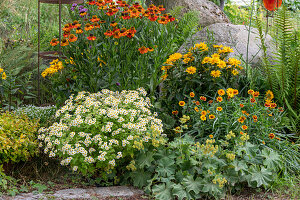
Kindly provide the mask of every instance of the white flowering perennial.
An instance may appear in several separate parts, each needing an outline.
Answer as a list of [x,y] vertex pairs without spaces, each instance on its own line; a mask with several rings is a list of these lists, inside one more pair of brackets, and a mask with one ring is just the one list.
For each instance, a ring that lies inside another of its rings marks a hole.
[[105,89],[100,92],[91,94],[87,92],[79,92],[77,96],[72,95],[65,103],[63,107],[57,111],[55,115],[58,121],[48,128],[40,128],[39,133],[40,147],[44,147],[44,153],[49,154],[49,157],[59,157],[61,160],[61,165],[70,165],[74,171],[78,170],[84,173],[90,173],[97,169],[108,171],[116,167],[121,160],[126,159],[132,159],[132,155],[134,155],[134,151],[143,149],[145,145],[151,145],[156,147],[164,142],[162,121],[157,118],[157,114],[150,111],[152,106],[146,92],[142,87],[138,89],[119,92],[115,92]]

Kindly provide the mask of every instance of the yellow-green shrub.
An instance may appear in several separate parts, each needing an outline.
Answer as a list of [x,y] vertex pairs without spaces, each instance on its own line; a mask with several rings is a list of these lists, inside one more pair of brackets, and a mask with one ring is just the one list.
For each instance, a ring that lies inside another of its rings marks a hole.
[[38,151],[35,132],[36,134],[38,127],[38,121],[34,120],[30,120],[26,115],[16,115],[12,113],[6,112],[4,113],[0,113],[0,163],[9,162],[17,162],[22,160],[26,160],[29,157],[33,155]]

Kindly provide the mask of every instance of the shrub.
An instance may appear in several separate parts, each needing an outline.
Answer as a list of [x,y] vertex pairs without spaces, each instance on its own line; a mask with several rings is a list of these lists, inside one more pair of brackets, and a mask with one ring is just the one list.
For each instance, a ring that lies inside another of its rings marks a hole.
[[240,61],[234,58],[227,58],[229,53],[234,51],[230,47],[219,45],[210,46],[204,43],[199,43],[190,48],[186,54],[177,53],[170,55],[162,67],[163,75],[162,77],[163,81],[162,100],[165,106],[176,109],[178,106],[177,102],[183,99],[184,95],[192,89],[193,89],[195,93],[203,95],[214,95],[210,92],[222,87],[223,88],[238,86],[238,80],[243,68]]
[[135,186],[144,187],[145,191],[153,195],[157,199],[203,199],[208,196],[217,198],[224,197],[227,191],[234,192],[247,185],[254,188],[263,186],[268,187],[272,182],[282,164],[280,156],[275,152],[267,148],[252,144],[242,135],[230,131],[227,136],[227,139],[223,141],[217,141],[212,137],[206,140],[204,144],[197,143],[189,136],[183,138],[177,138],[166,147],[160,147],[157,152],[147,151],[138,155],[134,169],[134,171],[127,177],[132,181]]
[[35,120],[31,120],[25,115],[17,115],[13,113],[6,112],[0,114],[0,163],[9,162],[17,162],[22,160],[24,161],[31,156],[35,155],[38,151],[36,139],[36,133],[38,129],[39,123]]
[[39,107],[32,105],[26,105],[28,106],[21,107],[14,111],[18,115],[23,114],[27,115],[30,119],[38,119],[41,126],[45,126],[49,123],[53,122],[56,110],[56,108],[55,106]]
[[157,114],[150,111],[151,106],[150,99],[145,97],[146,93],[144,88],[132,91],[113,92],[105,89],[100,92],[91,94],[86,92],[80,92],[77,96],[71,95],[64,106],[55,113],[58,121],[48,128],[42,128],[39,130],[40,134],[38,137],[41,141],[40,145],[45,147],[44,152],[49,153],[49,157],[53,157],[58,156],[61,160],[61,165],[70,165],[74,171],[78,170],[84,173],[94,174],[98,169],[104,178],[107,172],[109,173],[116,169],[120,169],[123,163],[129,162],[134,156],[136,151],[143,149],[146,146],[152,146],[157,147],[165,141],[161,135],[162,131],[162,121],[156,118]]

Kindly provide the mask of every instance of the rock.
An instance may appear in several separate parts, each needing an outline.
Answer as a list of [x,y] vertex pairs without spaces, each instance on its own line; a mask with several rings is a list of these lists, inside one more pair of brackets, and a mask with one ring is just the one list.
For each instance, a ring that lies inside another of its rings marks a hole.
[[[213,39],[214,44],[222,44],[226,46],[230,46],[234,51],[234,53],[230,53],[229,57],[238,57],[242,54],[242,58],[246,61],[247,50],[248,34],[248,29],[250,28],[243,25],[236,25],[225,23],[218,23],[209,26],[205,28],[198,32],[189,39],[180,48],[178,52],[183,53],[192,46],[192,40],[195,43],[204,42],[208,42],[209,38],[207,30],[213,33],[214,41]],[[250,34],[248,56],[248,62],[254,67],[259,66],[262,60],[263,54],[262,50],[260,50],[261,42],[259,38],[258,31],[257,29],[252,27]],[[272,44],[272,38],[269,34],[265,39],[265,43],[267,47],[267,54],[269,57],[274,54],[271,52],[276,48]]]
[[102,199],[108,197],[133,197],[137,195],[141,195],[145,193],[142,190],[136,189],[132,187],[122,186],[114,186],[112,187],[104,187],[85,189],[80,188],[68,189],[61,190],[57,191],[52,194],[47,194],[41,193],[43,194],[23,193],[18,195],[14,197],[5,197],[4,195],[4,198],[0,197],[0,200],[39,200],[56,199],[63,200],[84,199]]
[[165,6],[167,12],[168,12],[177,6],[181,6],[183,7],[182,12],[182,14],[191,11],[196,10],[194,11],[199,11],[199,24],[201,27],[205,27],[216,23],[230,23],[230,22],[228,18],[224,13],[217,5],[212,2],[208,0],[146,0],[146,4],[148,5],[152,3],[152,2],[156,5],[164,5],[164,8]]

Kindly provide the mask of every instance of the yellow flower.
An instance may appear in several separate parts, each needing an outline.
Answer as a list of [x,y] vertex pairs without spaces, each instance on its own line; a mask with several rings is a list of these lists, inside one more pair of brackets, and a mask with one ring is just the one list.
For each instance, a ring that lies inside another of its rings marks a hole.
[[170,55],[166,62],[166,64],[171,64],[176,61],[182,58],[184,56],[180,53],[175,53],[171,55]]
[[203,51],[207,51],[208,49],[207,45],[204,43],[202,42],[198,44],[195,44],[195,49]]
[[223,100],[224,99],[220,96],[215,99],[219,102],[222,102]]
[[214,48],[222,48],[224,46],[222,45],[213,45]]
[[206,57],[202,60],[202,64],[210,63],[211,62],[211,58],[210,57]]
[[210,61],[210,62],[212,65],[217,64],[220,62],[220,58],[218,57],[212,57]]
[[2,78],[4,81],[7,77],[5,72],[3,72],[2,77]]
[[218,67],[222,69],[226,67],[226,62],[222,60],[221,59],[217,65]]
[[199,111],[198,107],[196,107],[193,109],[197,112],[199,112]]
[[213,135],[209,135],[210,138],[213,138]]
[[209,115],[209,119],[214,119],[215,117],[215,115],[211,115],[213,114]]
[[190,92],[190,97],[193,97],[191,98],[195,97],[195,93],[194,92]]
[[222,111],[223,110],[222,107],[217,107],[216,110],[218,111]]
[[[265,95],[268,100],[272,100],[274,97],[274,95],[272,91],[268,90],[266,93],[266,95]],[[0,73],[1,73],[1,72],[0,71]]]
[[186,71],[188,74],[192,74],[196,73],[196,68],[192,66],[190,68],[189,66],[186,70]]
[[179,105],[183,107],[185,104],[185,102],[183,101],[179,101]]
[[211,76],[213,76],[215,78],[220,77],[221,73],[219,70],[212,70],[211,72]]
[[200,119],[203,121],[207,120],[206,119],[206,116],[205,115],[201,115]]
[[238,75],[239,73],[237,70],[233,69],[232,72],[233,75]]
[[233,49],[227,46],[224,46],[223,49],[219,49],[218,52],[218,53],[222,54],[220,53],[227,53],[234,52]]
[[0,67],[0,73],[4,72],[3,71],[3,68]]
[[231,65],[236,66],[236,67],[241,64],[241,61],[234,58],[229,58],[228,60],[228,64]]

